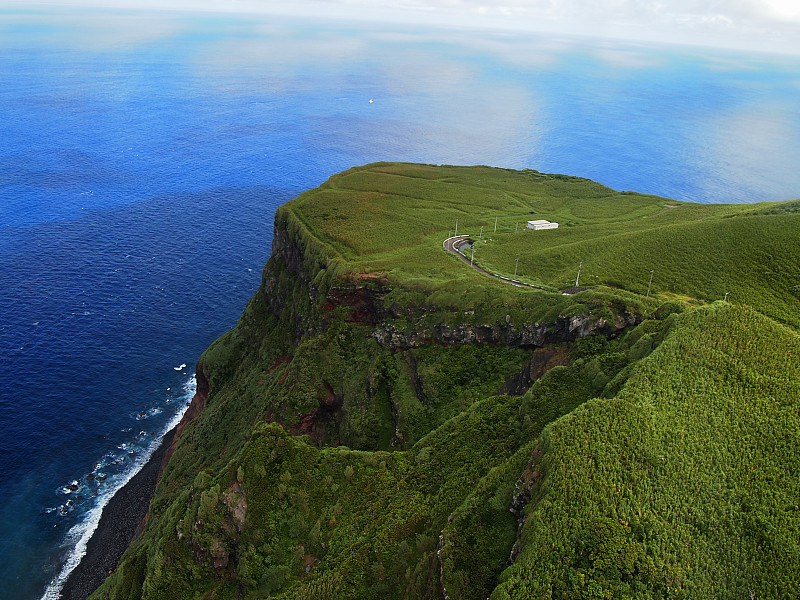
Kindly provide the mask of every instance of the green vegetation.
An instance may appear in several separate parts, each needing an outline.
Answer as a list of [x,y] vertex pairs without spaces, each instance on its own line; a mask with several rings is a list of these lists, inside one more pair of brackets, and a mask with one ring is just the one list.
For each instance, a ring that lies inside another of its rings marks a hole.
[[565,598],[665,597],[672,598],[796,598],[799,587],[800,481],[797,477],[800,385],[795,377],[800,341],[796,333],[747,308],[738,308],[720,303],[676,318],[664,343],[633,369],[624,386],[614,398],[592,400],[546,429],[539,442],[545,448],[539,467],[545,475],[533,488],[522,538],[522,551],[514,566],[506,571],[492,598],[560,597]]
[[[617,192],[592,181],[573,177],[479,167],[448,167],[379,163],[341,173],[319,188],[305,193],[285,208],[304,225],[304,230],[328,248],[327,261],[334,260],[341,271],[359,275],[383,276],[408,288],[433,295],[432,304],[483,310],[491,315],[491,304],[519,305],[538,310],[548,301],[473,272],[438,250],[445,238],[457,231],[474,237],[475,263],[491,272],[525,282],[560,290],[574,285],[579,261],[583,263],[580,284],[597,287],[604,303],[624,289],[645,296],[653,270],[651,295],[662,302],[670,299],[699,304],[725,298],[747,304],[781,322],[799,326],[796,303],[800,297],[800,267],[795,257],[795,242],[800,235],[800,201],[746,205],[699,205],[629,192]],[[557,230],[527,231],[526,220],[541,218],[561,223]],[[566,299],[552,309],[565,313]]]
[[[381,163],[347,171],[282,207],[276,215],[275,245],[261,285],[235,328],[215,342],[200,359],[210,390],[204,411],[185,428],[153,499],[146,528],[93,599],[206,599],[495,598],[792,598],[800,595],[800,381],[796,376],[800,344],[797,328],[798,261],[792,243],[798,232],[798,202],[740,206],[699,206],[609,189],[584,179],[526,171]],[[573,285],[577,262],[583,261],[582,282],[598,286],[572,295],[521,288],[476,272],[441,247],[456,221],[477,241],[476,260],[490,271],[510,277],[518,256],[522,279],[556,289]],[[560,229],[534,232],[519,229],[530,217],[559,221]],[[651,293],[646,298],[650,269],[655,271]]]
[[[483,226],[484,240],[497,225],[497,233],[523,233],[528,219],[545,218],[577,224],[626,222],[662,211],[668,200],[653,196],[617,192],[592,181],[575,177],[481,167],[436,167],[421,165],[378,163],[340,173],[318,188],[304,193],[280,209],[276,218],[317,243],[315,273],[333,271],[337,277],[364,278],[385,278],[395,287],[391,301],[473,310],[479,319],[502,316],[498,307],[517,307],[544,319],[554,315],[586,312],[584,307],[575,307],[576,299],[550,294],[534,294],[469,270],[442,249],[442,242],[451,235],[469,233],[477,238]],[[604,298],[615,298],[616,290],[605,289]],[[513,258],[511,268],[496,271],[507,276],[513,275]],[[651,306],[639,296],[634,301],[640,307]],[[446,313],[435,317],[448,318]],[[576,267],[570,262],[565,268]]]

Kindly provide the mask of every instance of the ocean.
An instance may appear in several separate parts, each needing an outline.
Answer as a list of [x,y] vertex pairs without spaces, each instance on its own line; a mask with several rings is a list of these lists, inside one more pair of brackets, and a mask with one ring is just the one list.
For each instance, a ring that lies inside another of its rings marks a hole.
[[0,9],[0,463],[0,597],[24,600],[57,597],[60,581],[78,558],[105,501],[140,467],[160,437],[179,418],[194,390],[194,365],[205,347],[233,325],[258,284],[269,253],[275,207],[348,167],[381,160],[452,164],[480,164],[582,175],[620,190],[633,190],[696,202],[757,202],[800,198],[800,64],[795,57],[526,34],[263,17]]

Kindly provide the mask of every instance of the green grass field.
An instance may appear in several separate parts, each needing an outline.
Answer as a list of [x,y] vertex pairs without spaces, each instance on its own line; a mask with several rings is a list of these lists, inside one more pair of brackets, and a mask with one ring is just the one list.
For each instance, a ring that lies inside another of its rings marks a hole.
[[[108,600],[408,599],[452,600],[797,598],[800,594],[800,336],[798,329],[800,201],[751,205],[698,205],[610,189],[581,178],[502,169],[379,163],[349,170],[287,204],[276,213],[277,250],[265,268],[262,286],[245,309],[236,328],[219,338],[200,359],[211,390],[204,411],[187,426],[152,501],[146,530],[127,551],[119,567],[92,597]],[[426,340],[417,346],[380,342],[378,329],[408,332],[467,329],[497,331],[574,316],[619,320],[625,312],[636,319],[602,335],[568,336],[534,349],[529,343]],[[490,272],[544,286],[547,290],[519,288],[475,271],[441,246],[456,229],[461,233],[472,234],[476,261]],[[525,231],[525,221],[542,218],[561,223],[557,230]],[[594,288],[567,295],[582,261],[581,284]]]
[[[527,282],[556,290],[574,286],[581,262],[580,285],[619,289],[645,296],[653,273],[651,292],[653,298],[701,304],[721,299],[747,304],[784,323],[800,325],[796,303],[800,297],[800,262],[797,258],[796,240],[800,238],[800,216],[798,201],[749,205],[699,205],[629,192],[617,192],[599,184],[575,177],[480,167],[448,167],[396,164],[376,164],[349,170],[288,204],[286,209],[292,212],[350,274],[385,276],[406,286],[443,290],[467,297],[466,291],[478,287],[510,303],[529,303],[530,292],[478,275],[441,251],[442,241],[457,231],[474,237],[475,263],[493,273]],[[527,220],[544,218],[561,224],[557,230],[534,231],[525,229]]]

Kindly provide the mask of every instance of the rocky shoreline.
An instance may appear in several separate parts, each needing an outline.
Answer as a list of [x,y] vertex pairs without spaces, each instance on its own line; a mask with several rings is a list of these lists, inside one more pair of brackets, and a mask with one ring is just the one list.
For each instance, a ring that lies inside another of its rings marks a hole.
[[107,576],[115,570],[123,553],[139,533],[157,484],[165,452],[172,442],[176,428],[172,428],[163,438],[158,448],[139,472],[111,498],[104,508],[96,530],[88,542],[87,551],[79,564],[68,577],[61,591],[61,600],[84,600],[101,585]]

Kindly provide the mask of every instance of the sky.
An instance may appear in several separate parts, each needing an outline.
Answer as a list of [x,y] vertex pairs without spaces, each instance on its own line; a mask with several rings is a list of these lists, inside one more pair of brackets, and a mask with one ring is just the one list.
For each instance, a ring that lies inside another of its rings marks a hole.
[[117,9],[145,9],[288,14],[329,18],[338,17],[451,27],[485,27],[496,29],[543,31],[644,41],[703,45],[782,53],[800,54],[800,0],[499,0],[495,2],[487,0],[17,0],[0,0],[0,7],[41,7],[50,8],[70,6]]

